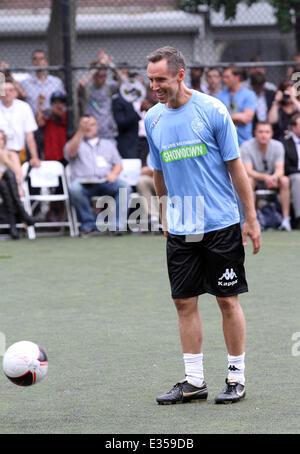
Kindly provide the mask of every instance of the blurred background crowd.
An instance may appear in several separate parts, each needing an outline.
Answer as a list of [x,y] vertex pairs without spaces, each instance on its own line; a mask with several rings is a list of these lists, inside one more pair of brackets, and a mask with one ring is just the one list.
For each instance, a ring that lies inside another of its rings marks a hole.
[[[129,196],[133,189],[148,200],[154,193],[151,164],[144,126],[146,111],[157,102],[155,94],[149,86],[146,74],[146,55],[157,46],[172,45],[182,50],[187,60],[186,82],[189,87],[219,99],[226,105],[237,128],[241,156],[257,198],[257,207],[262,228],[300,229],[300,53],[297,46],[297,33],[292,29],[286,34],[282,33],[270,2],[255,2],[251,8],[240,2],[233,19],[227,19],[224,10],[216,11],[201,1],[196,13],[191,11],[191,5],[198,2],[113,0],[109,2],[104,0],[44,2],[15,0],[0,2],[1,46],[0,69],[1,82],[0,115],[0,190],[3,201],[1,213],[3,223],[15,224],[18,219],[31,226],[35,221],[34,216],[27,218],[19,199],[24,196],[22,185],[22,164],[28,160],[31,168],[39,167],[42,161],[59,161],[70,169],[70,197],[81,225],[81,235],[90,235],[97,230],[93,210],[89,202],[93,196],[111,194],[117,199],[118,189],[125,188]],[[120,178],[123,158],[141,160],[140,176],[134,188]],[[43,216],[48,220],[61,219],[65,214],[60,204],[52,205]],[[149,223],[158,219],[157,206],[149,202],[146,206]],[[269,223],[265,206],[274,201],[273,221]],[[17,239],[18,233],[14,227],[9,233]]]

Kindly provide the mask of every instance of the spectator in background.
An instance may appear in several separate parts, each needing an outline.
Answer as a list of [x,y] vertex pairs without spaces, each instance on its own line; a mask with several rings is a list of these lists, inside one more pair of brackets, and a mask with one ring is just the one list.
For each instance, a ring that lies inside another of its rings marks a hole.
[[67,141],[66,107],[66,94],[63,92],[54,92],[51,96],[50,101],[51,109],[45,114],[42,109],[45,100],[43,95],[39,96],[38,110],[37,111],[36,118],[38,126],[43,129],[44,139],[44,160],[56,160],[65,163],[63,148]]
[[[27,78],[22,83],[22,87],[25,92],[26,96],[25,100],[28,102],[35,115],[37,112],[40,94],[44,96],[44,101],[42,107],[43,113],[51,109],[50,100],[52,92],[59,91],[64,92],[64,85],[60,78],[52,75],[48,74],[47,70],[40,69]],[[36,49],[32,54],[32,66],[47,67],[48,63],[46,53],[42,50]]]
[[147,89],[144,78],[139,73],[132,73],[125,84],[121,86],[120,94],[113,99],[113,113],[118,126],[118,139],[117,137],[118,148],[122,158],[141,158],[144,153],[148,154],[149,150],[144,124],[144,118],[148,109],[155,104],[147,96]]
[[65,146],[64,150],[65,158],[69,162],[71,175],[71,183],[69,188],[71,201],[75,207],[81,223],[80,231],[83,236],[89,235],[97,231],[96,224],[96,218],[92,210],[90,201],[91,197],[106,195],[114,197],[116,202],[116,225],[109,227],[118,233],[127,229],[128,204],[119,198],[120,194],[119,189],[125,189],[128,201],[131,189],[127,184],[118,177],[122,169],[122,161],[115,144],[114,140],[103,138],[98,133],[99,128],[96,119],[92,116],[80,118],[78,130],[72,138]]
[[18,154],[21,161],[26,160],[25,146],[27,145],[30,155],[30,165],[33,167],[39,167],[40,165],[34,134],[38,127],[31,109],[27,103],[16,98],[17,94],[13,81],[8,79],[5,83],[5,95],[1,96],[0,105],[0,129],[4,131],[7,137],[7,148],[11,151],[13,151]]
[[256,93],[257,99],[257,103],[255,115],[253,122],[253,131],[257,122],[264,122],[268,120],[268,114],[274,100],[275,95],[275,91],[271,90],[265,88],[265,74],[262,72],[252,72],[250,77],[250,81],[252,90]]
[[141,117],[134,107],[133,103],[129,102],[123,98],[121,94],[118,94],[113,97],[112,107],[114,118],[118,127],[118,131],[117,142],[118,150],[122,158],[129,159],[139,158],[139,124]]
[[[296,79],[292,79],[294,74],[295,75],[298,76],[300,73],[300,53],[295,55],[294,55],[292,59],[293,62],[297,62],[297,64],[290,67],[287,72],[287,78],[290,79],[294,80],[295,83]],[[297,78],[298,81],[300,79],[300,75]]]
[[27,214],[20,199],[23,195],[22,182],[22,170],[19,162],[15,160],[14,154],[8,150],[7,151],[6,144],[7,139],[4,132],[0,130],[0,194],[2,197],[4,206],[7,214],[8,222],[10,225],[10,234],[13,239],[18,239],[19,235],[16,226],[17,217],[27,225],[33,225],[34,221],[32,217]]
[[242,68],[232,65],[223,70],[223,83],[227,87],[215,96],[225,104],[237,129],[239,145],[253,137],[252,128],[252,123],[255,115],[257,98],[254,92],[248,88],[242,85],[243,77],[243,72]]
[[110,68],[113,70],[114,74],[114,80],[118,81],[119,84],[123,83],[122,82],[130,77],[130,67],[129,63],[125,62],[120,62],[116,65],[115,65],[111,63],[113,60],[111,56],[109,57],[111,60],[111,62],[109,64]]
[[22,172],[22,168],[19,160],[17,154],[7,149],[7,137],[4,131],[0,130],[0,159],[1,163],[0,170],[0,177],[1,179],[6,169],[11,169],[14,173],[15,177],[18,187],[18,193],[20,197],[24,197],[24,191],[22,185],[23,176]]
[[288,177],[284,175],[284,148],[281,142],[272,139],[273,132],[270,123],[266,122],[257,122],[254,133],[255,137],[243,143],[241,147],[241,156],[249,178],[253,190],[260,189],[273,189],[279,191],[283,219],[280,228],[282,230],[291,231],[290,216],[290,187]]
[[216,96],[221,90],[222,80],[222,76],[220,70],[217,68],[211,68],[207,69],[205,77],[206,77],[206,81],[207,85],[205,93],[212,96]]
[[[113,115],[112,106],[112,98],[114,94],[118,92],[119,86],[119,81],[115,80],[107,81],[107,67],[114,69],[113,58],[100,49],[98,53],[98,57],[96,61],[92,62],[90,71],[81,78],[79,82],[79,89],[80,107],[81,115],[89,115],[95,117],[99,127],[99,133],[102,138],[109,139],[116,139],[118,132],[118,128]],[[103,66],[103,68],[94,68],[98,66]]]
[[139,157],[142,162],[142,166],[145,165],[147,157],[149,153],[149,146],[148,141],[146,137],[145,122],[144,122],[147,111],[156,104],[157,100],[155,99],[156,95],[150,87],[146,85],[144,77],[137,73],[133,73],[132,76],[136,78],[145,86],[146,92],[144,99],[139,99],[134,102],[133,105],[137,113],[140,115],[141,119],[139,122],[139,130],[138,134],[139,138]]
[[295,220],[295,228],[300,230],[300,113],[297,113],[292,117],[291,122],[291,136],[287,139],[283,141],[283,143],[285,150],[285,174],[289,177],[291,188],[291,197]]
[[274,101],[268,115],[268,121],[272,124],[274,132],[274,139],[278,140],[282,140],[288,137],[289,133],[289,128],[291,119],[293,115],[300,112],[300,101],[297,99],[293,81],[287,80],[283,80],[279,85],[274,98]]
[[10,67],[8,63],[4,61],[2,61],[1,63],[0,61],[0,66],[1,70],[4,74],[5,80],[7,80],[8,79],[13,81],[17,94],[17,98],[23,100],[26,96],[26,94],[22,87],[22,85],[17,81],[13,75],[10,70]]
[[199,62],[195,62],[190,65],[190,83],[187,84],[188,87],[195,90],[205,93],[207,92],[205,85],[202,82],[202,78],[204,71],[204,66]]
[[[266,80],[266,67],[264,66],[256,65],[258,66],[253,66],[249,67],[247,71],[248,75],[248,79],[243,84],[249,88],[251,88],[251,75],[258,72],[264,75],[265,77],[264,88],[267,90],[271,90],[276,91],[276,85]],[[264,62],[260,56],[256,56],[251,58],[250,57],[250,62],[255,62],[260,63]]]
[[[52,75],[48,74],[47,70],[40,69],[21,82],[22,87],[26,95],[25,101],[28,102],[33,111],[34,115],[36,115],[39,102],[39,96],[42,95],[44,100],[42,106],[42,110],[45,115],[51,109],[50,100],[51,94],[55,91],[64,91],[64,85],[60,78]],[[39,67],[48,67],[48,62],[46,54],[43,50],[37,49],[32,52],[32,66]],[[43,158],[44,137],[41,129],[38,128],[35,132],[35,140],[37,144],[39,157]]]
[[[44,96],[40,94],[36,118],[38,126],[43,130],[44,140],[44,160],[53,160],[60,161],[64,166],[67,162],[64,157],[64,147],[67,141],[67,130],[66,107],[66,94],[62,92],[54,92],[51,96],[50,100],[51,110],[44,114],[42,110],[42,106],[44,102]],[[55,202],[51,202],[49,210],[46,214],[46,221],[51,222],[58,221],[62,221],[64,216],[64,203],[59,201]],[[61,181],[59,186],[50,190],[56,194],[61,194],[63,191]]]

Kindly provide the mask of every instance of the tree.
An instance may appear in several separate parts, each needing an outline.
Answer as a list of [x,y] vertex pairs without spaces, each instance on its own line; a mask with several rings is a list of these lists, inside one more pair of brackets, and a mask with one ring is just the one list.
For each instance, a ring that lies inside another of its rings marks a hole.
[[[50,65],[62,65],[64,62],[64,35],[63,37],[64,29],[64,19],[63,0],[51,0],[51,12],[50,19],[47,32],[48,52],[49,62]],[[70,31],[71,49],[72,57],[75,53],[76,37],[76,28],[75,24],[76,14],[77,0],[69,0],[70,10]]]
[[[295,40],[297,52],[300,52],[300,0],[268,0],[268,1],[274,9],[280,32],[285,33],[295,32]],[[225,19],[234,19],[237,11],[237,7],[239,3],[246,3],[249,7],[260,0],[179,0],[179,7],[187,12],[196,13],[200,11],[198,7],[206,5],[213,8],[213,9],[218,12],[224,7]]]
[[74,130],[74,126],[77,122],[78,116],[78,109],[76,84],[74,74],[72,67],[74,64],[76,48],[76,22],[77,0],[51,0],[51,14],[47,32],[48,52],[50,65],[64,65],[64,70],[62,74],[55,73],[64,79],[67,96],[67,119],[68,137],[72,136]]

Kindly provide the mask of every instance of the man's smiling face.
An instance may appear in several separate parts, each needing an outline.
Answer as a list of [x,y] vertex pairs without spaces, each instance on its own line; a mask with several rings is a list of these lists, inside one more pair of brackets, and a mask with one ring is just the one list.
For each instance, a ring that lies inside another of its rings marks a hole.
[[179,91],[180,83],[183,79],[184,74],[184,70],[180,70],[178,73],[174,70],[172,72],[168,66],[166,58],[156,62],[150,62],[148,65],[148,76],[150,83],[150,87],[156,94],[158,101],[164,104],[171,106],[176,99]]

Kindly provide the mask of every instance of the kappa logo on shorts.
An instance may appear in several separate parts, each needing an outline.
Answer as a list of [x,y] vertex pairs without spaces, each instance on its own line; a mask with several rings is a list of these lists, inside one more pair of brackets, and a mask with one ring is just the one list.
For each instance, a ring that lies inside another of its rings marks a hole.
[[218,285],[221,286],[227,286],[227,287],[235,285],[238,281],[237,276],[233,269],[233,268],[229,269],[226,269],[226,270],[222,276],[218,279]]

